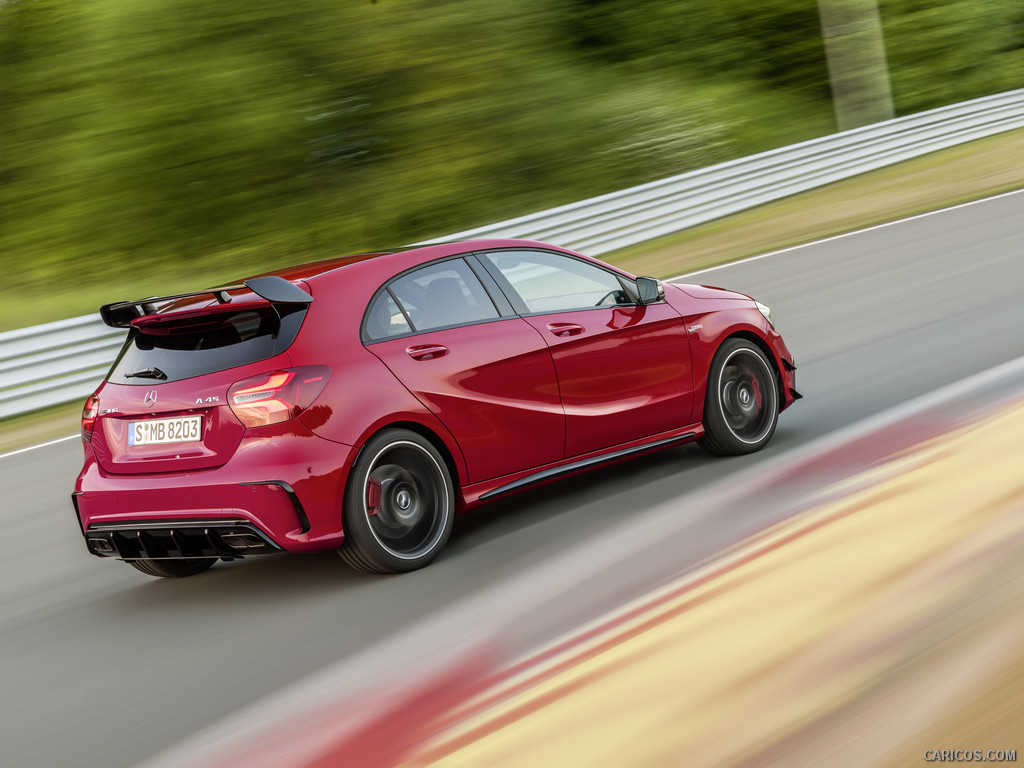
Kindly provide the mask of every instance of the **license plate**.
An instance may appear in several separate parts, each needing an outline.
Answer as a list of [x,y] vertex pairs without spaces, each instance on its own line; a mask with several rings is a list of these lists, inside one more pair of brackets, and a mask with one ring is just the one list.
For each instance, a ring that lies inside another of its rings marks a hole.
[[201,440],[201,434],[202,416],[188,416],[184,417],[129,422],[128,445],[141,445],[196,442]]

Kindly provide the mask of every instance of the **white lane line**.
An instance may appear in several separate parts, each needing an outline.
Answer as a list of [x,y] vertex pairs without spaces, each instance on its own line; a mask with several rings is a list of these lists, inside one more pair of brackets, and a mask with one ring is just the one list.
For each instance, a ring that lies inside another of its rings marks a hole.
[[39,444],[6,453],[0,455],[0,460],[17,455],[21,454],[40,448],[42,448],[73,439],[80,438],[80,435],[74,434]]
[[984,198],[914,215],[907,217],[840,234],[737,260],[682,274],[668,279],[667,282],[675,282],[684,278],[752,262],[772,256],[783,254],[809,247],[826,243],[866,233],[932,216],[949,212],[1023,193],[1024,189],[1019,189]]

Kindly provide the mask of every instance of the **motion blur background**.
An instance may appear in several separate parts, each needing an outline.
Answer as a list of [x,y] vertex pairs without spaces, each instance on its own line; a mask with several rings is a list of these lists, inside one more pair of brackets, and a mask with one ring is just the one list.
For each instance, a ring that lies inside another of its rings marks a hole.
[[[188,580],[157,580],[87,555],[67,496],[81,463],[76,403],[0,421],[0,494],[9,546],[0,562],[0,740],[5,765],[222,765],[218,753],[274,768],[327,748],[315,740],[376,713],[358,686],[396,700],[411,677],[436,674],[452,697],[477,662],[499,678],[523,655],[674,578],[691,576],[752,537],[806,532],[805,542],[751,562],[746,592],[706,602],[722,628],[701,647],[654,631],[608,645],[658,684],[643,691],[581,689],[584,703],[608,702],[605,721],[571,698],[517,724],[529,747],[546,747],[545,728],[585,739],[610,766],[643,763],[635,745],[684,750],[672,765],[918,765],[925,749],[966,748],[1018,755],[1023,702],[1024,484],[1017,469],[1024,412],[1024,269],[1024,131],[1019,129],[822,188],[603,258],[661,278],[795,243],[818,241],[765,259],[724,265],[710,279],[770,303],[799,364],[803,401],[784,415],[769,451],[724,461],[685,446],[523,494],[460,519],[445,554],[427,570],[396,579],[357,575],[331,554],[251,558]],[[421,241],[866,124],[1024,86],[1024,5],[1018,0],[126,0],[0,0],[0,332],[94,312],[102,302],[201,288],[285,264]],[[403,728],[382,703],[380,742],[394,755],[396,734],[435,737],[420,765],[440,755],[459,765],[499,765],[488,741],[441,728],[448,714],[431,698],[423,729]],[[466,709],[489,724],[503,722],[508,712],[469,702]],[[196,764],[194,737],[229,747]],[[606,655],[564,665],[573,675],[620,658]],[[295,706],[295,681],[324,697]],[[864,226],[941,208],[943,212],[873,229]],[[946,398],[924,410],[920,398],[944,386]],[[694,738],[666,746],[680,722]],[[837,504],[849,511],[811,535]],[[510,702],[529,709],[537,685]],[[668,650],[669,660],[648,653],[648,640]]]
[[0,267],[4,275],[0,330],[94,311],[99,301],[230,278],[272,266],[365,249],[396,246],[568,202],[836,131],[825,40],[863,29],[857,13],[880,18],[896,116],[1018,87],[1024,70],[1024,7],[1016,0],[881,0],[821,0],[732,0],[709,3],[690,0],[363,0],[356,2],[233,0],[0,0]]

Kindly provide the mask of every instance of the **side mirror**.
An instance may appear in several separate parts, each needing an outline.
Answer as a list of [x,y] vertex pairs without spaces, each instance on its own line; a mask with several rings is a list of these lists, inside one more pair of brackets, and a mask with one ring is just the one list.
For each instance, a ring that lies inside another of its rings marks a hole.
[[651,277],[638,277],[636,283],[639,296],[639,303],[643,305],[650,304],[663,300],[665,296],[664,287],[661,281]]

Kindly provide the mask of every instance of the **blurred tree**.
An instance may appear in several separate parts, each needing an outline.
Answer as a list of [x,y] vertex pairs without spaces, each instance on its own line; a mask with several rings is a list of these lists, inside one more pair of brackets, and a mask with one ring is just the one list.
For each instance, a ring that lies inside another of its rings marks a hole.
[[155,0],[132,3],[22,0],[4,9],[3,55],[10,89],[11,120],[3,135],[5,155],[16,159],[10,173],[20,179],[23,196],[3,201],[28,217],[46,221],[47,240],[54,253],[70,251],[115,262],[128,255],[172,253],[198,255],[271,232],[296,197],[311,192],[306,168],[312,145],[326,132],[359,134],[362,127],[346,113],[342,132],[329,116],[312,120],[351,85],[326,76],[339,26],[333,13],[315,0],[295,0],[287,5],[257,0],[222,0],[213,15],[207,2]]
[[[832,129],[828,77],[815,0],[505,0],[390,0],[376,3],[246,0],[0,0],[0,261],[8,291],[26,287],[50,295],[54,280],[107,282],[111,275],[228,265],[234,273],[369,247],[407,243],[659,178],[729,158],[820,135]],[[926,2],[922,0],[881,0],[898,109],[903,112],[1021,85],[1024,15],[1017,0]]]
[[713,4],[688,0],[647,0],[642,4],[629,0],[564,0],[564,27],[570,41],[597,61],[632,62],[644,67],[670,67],[703,77],[731,79],[753,77],[773,84],[824,96],[828,95],[828,79],[816,0],[719,0]]
[[818,0],[822,31],[827,55],[834,107],[839,130],[846,130],[889,119],[894,116],[892,96],[884,40],[876,0]]
[[939,4],[928,0],[880,0],[881,14],[887,40],[891,77],[897,112],[909,113],[1024,86],[1024,8],[1019,0],[947,0]]

